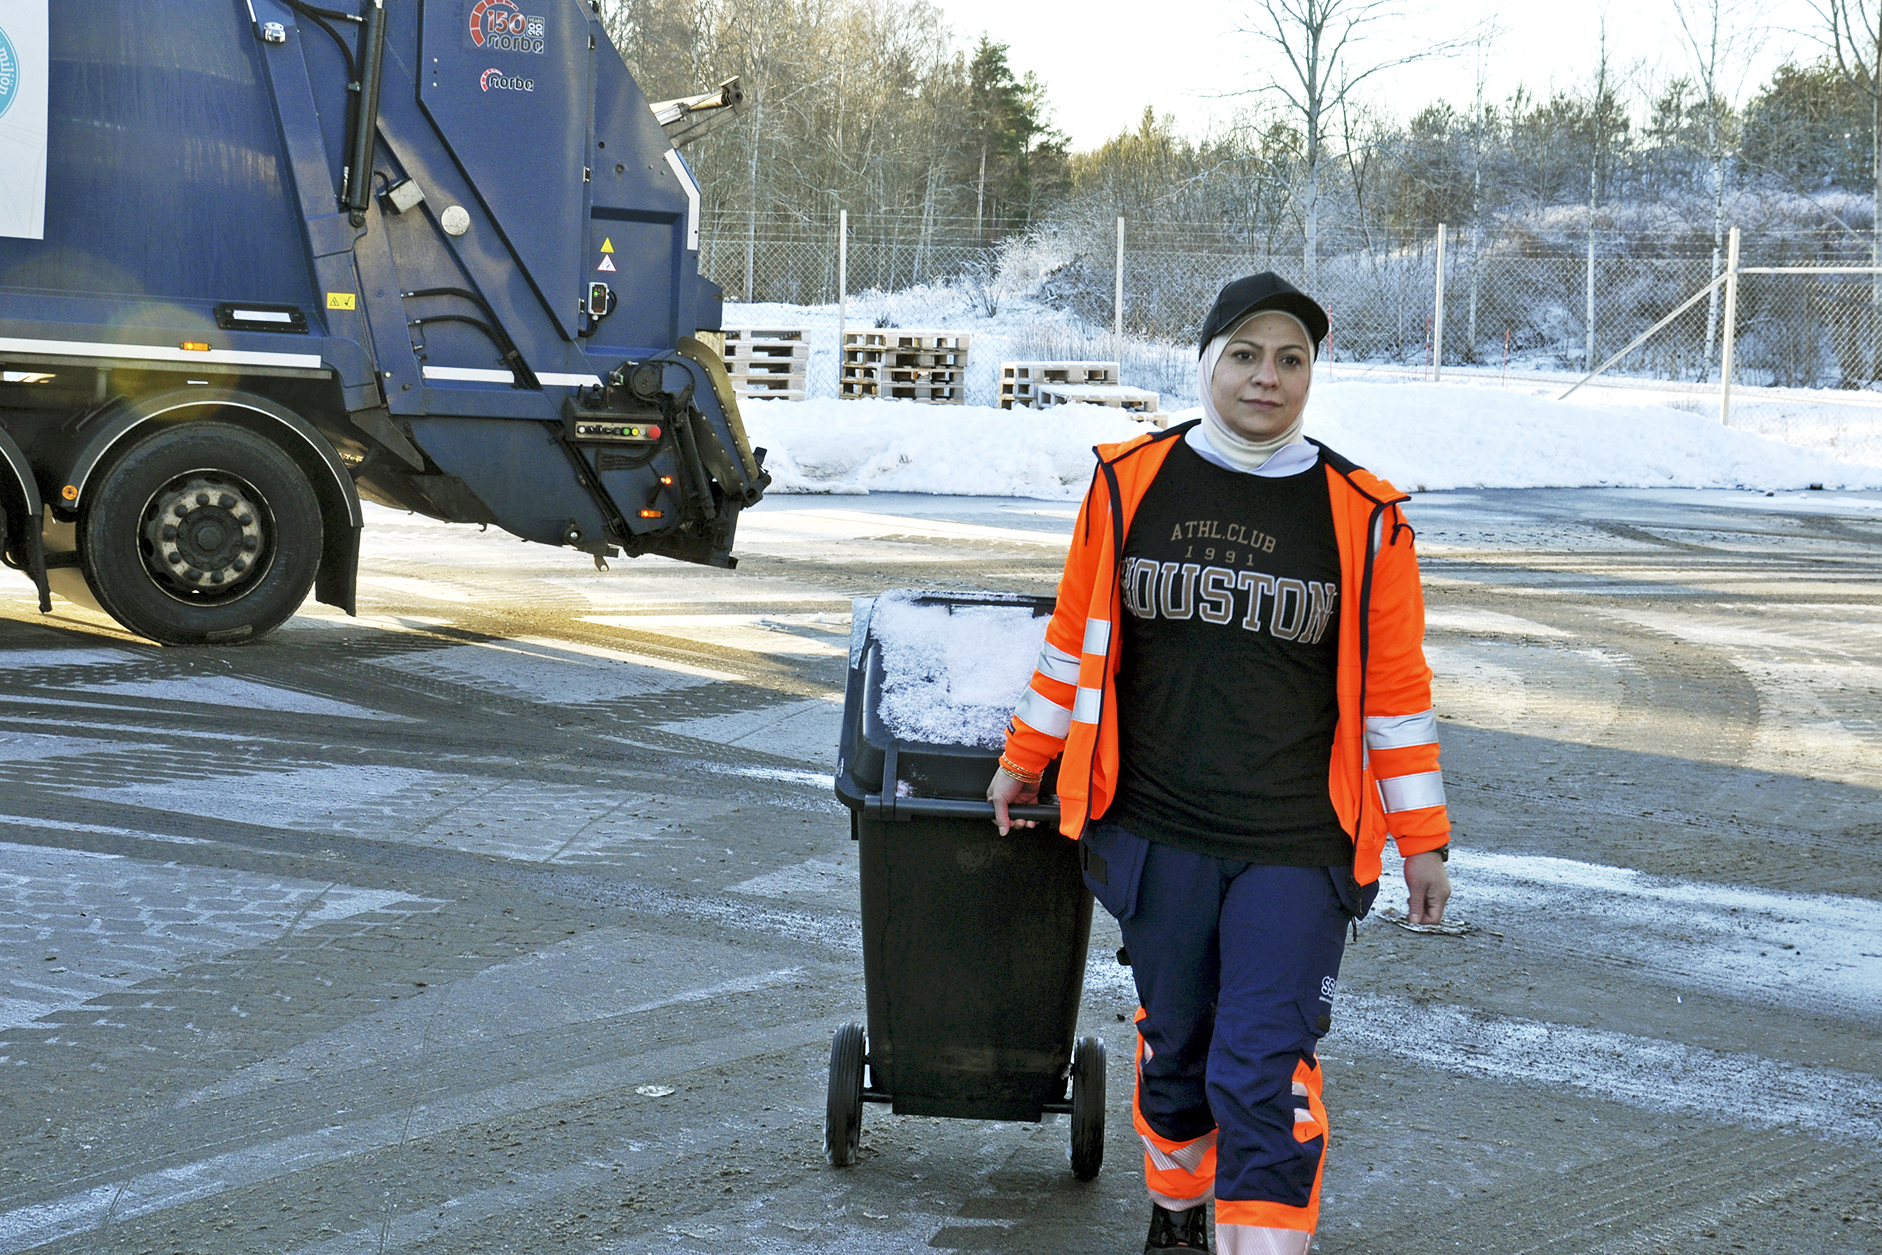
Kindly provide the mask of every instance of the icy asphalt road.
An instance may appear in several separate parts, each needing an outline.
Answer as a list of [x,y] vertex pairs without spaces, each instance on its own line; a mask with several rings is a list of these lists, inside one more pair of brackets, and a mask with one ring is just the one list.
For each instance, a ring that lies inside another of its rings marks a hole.
[[[1070,1179],[1064,1129],[865,1115],[863,1160],[840,1173],[820,1161],[828,1034],[863,1011],[854,848],[827,786],[853,595],[912,585],[1050,590],[1073,511],[1060,503],[875,496],[772,499],[744,520],[736,574],[643,560],[596,573],[586,558],[374,510],[356,621],[316,606],[251,649],[158,651],[69,606],[42,619],[16,575],[0,586],[0,1252],[662,1252],[1135,1251],[1143,1221],[1128,1114],[1128,974],[1111,961],[1115,928],[1096,928],[1082,1025],[1111,1043],[1110,1153],[1097,1183]],[[1882,493],[1528,491],[1424,494],[1415,499],[1457,837],[1455,915],[1477,926],[1471,936],[1414,936],[1374,917],[1350,949],[1326,1063],[1335,1124],[1319,1252],[1882,1251]]]

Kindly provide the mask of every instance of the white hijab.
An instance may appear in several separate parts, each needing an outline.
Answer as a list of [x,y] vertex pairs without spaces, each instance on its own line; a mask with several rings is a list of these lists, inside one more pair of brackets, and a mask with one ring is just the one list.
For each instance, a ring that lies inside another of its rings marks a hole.
[[[1188,442],[1202,457],[1226,469],[1272,477],[1298,473],[1317,461],[1317,450],[1306,444],[1304,433],[1304,410],[1286,430],[1267,440],[1248,440],[1231,430],[1215,408],[1212,397],[1213,373],[1233,334],[1250,319],[1246,318],[1211,341],[1204,351],[1198,363],[1198,389],[1204,421],[1189,433]],[[1249,316],[1255,317],[1262,313],[1278,313],[1296,323],[1308,344],[1312,339],[1303,321],[1283,310],[1263,310]],[[1285,453],[1292,446],[1303,446]]]

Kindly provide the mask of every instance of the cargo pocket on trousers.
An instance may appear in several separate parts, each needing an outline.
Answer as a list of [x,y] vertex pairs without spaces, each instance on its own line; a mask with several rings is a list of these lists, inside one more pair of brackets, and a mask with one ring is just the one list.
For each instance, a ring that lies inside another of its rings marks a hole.
[[1140,880],[1149,842],[1119,825],[1100,822],[1087,823],[1079,842],[1080,861],[1085,883],[1101,905],[1121,922],[1129,919],[1135,911]]

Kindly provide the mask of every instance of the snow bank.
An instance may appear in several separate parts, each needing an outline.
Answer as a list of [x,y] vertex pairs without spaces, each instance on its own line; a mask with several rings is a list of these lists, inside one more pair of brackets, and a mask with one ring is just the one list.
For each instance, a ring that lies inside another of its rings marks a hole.
[[[1719,425],[1716,420],[1663,406],[1563,402],[1527,389],[1422,383],[1378,383],[1321,379],[1308,409],[1307,432],[1404,489],[1585,487],[1802,489],[1813,483],[1842,488],[1882,487],[1882,467],[1863,466]],[[753,401],[742,406],[753,443],[767,447],[774,491],[805,493],[893,492],[1070,499],[1081,497],[1092,474],[1091,445],[1130,438],[1146,429],[1141,424],[1099,407],[1069,406],[1046,411],[1004,411],[984,406],[928,406],[911,402],[814,399],[802,403]]]
[[869,629],[880,645],[885,678],[878,713],[898,740],[997,749],[1003,744],[1007,722],[1031,678],[1049,618],[1033,616],[1030,606],[918,604],[915,593],[897,590],[876,598]]
[[1716,418],[1652,404],[1562,402],[1538,391],[1441,384],[1398,384],[1320,381],[1309,404],[1307,432],[1404,489],[1571,487],[1804,489],[1814,482],[1837,487],[1882,487],[1882,467],[1853,466],[1825,454],[1720,425]]
[[765,467],[773,478],[772,491],[810,493],[906,492],[951,495],[1078,499],[1092,477],[1094,444],[1125,439],[1144,430],[1143,425],[1096,406],[1059,407],[1049,411],[1007,411],[981,406],[933,406],[907,401],[813,399],[803,402],[741,402],[751,443],[769,449]]

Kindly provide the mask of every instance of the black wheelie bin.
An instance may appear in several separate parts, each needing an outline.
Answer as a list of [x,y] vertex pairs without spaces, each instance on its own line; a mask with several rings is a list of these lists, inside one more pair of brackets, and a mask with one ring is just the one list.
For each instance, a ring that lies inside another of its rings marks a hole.
[[[1053,599],[1002,594],[898,591],[856,602],[835,792],[851,811],[852,835],[859,843],[867,1023],[840,1027],[832,1043],[825,1130],[826,1157],[837,1167],[855,1162],[864,1103],[888,1103],[897,1114],[1037,1123],[1048,1113],[1069,1113],[1071,1169],[1081,1181],[1095,1178],[1103,1157],[1106,1047],[1097,1036],[1074,1041],[1092,916],[1074,845],[1058,832],[1056,804],[1015,808],[1015,815],[1043,822],[1000,836],[983,795],[997,764],[1004,724],[1030,677]],[[1052,797],[1054,775],[1048,772],[1040,796]]]

